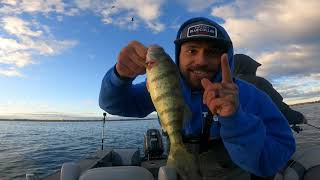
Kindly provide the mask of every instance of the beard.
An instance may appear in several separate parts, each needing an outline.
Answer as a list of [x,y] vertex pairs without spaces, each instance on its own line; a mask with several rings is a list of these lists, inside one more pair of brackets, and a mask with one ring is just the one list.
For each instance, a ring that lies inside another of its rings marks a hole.
[[181,73],[184,79],[193,90],[203,90],[203,88],[201,84],[201,80],[205,78],[211,80],[212,80],[214,76],[216,71],[212,68],[208,68],[207,66],[191,66],[189,67],[188,67],[184,70],[181,71]]

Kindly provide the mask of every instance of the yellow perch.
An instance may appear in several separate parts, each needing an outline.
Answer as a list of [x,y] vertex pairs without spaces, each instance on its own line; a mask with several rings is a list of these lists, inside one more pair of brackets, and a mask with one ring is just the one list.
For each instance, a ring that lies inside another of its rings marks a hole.
[[196,162],[196,158],[189,152],[187,150],[182,141],[181,132],[183,122],[190,119],[191,114],[189,109],[184,100],[179,81],[179,73],[176,65],[160,46],[154,45],[148,48],[146,60],[147,68],[146,67],[148,89],[153,103],[159,115],[161,124],[168,134],[170,141],[170,150],[167,162],[167,165],[175,167],[180,176],[184,179],[193,179],[191,180],[201,179],[199,173],[198,166]]

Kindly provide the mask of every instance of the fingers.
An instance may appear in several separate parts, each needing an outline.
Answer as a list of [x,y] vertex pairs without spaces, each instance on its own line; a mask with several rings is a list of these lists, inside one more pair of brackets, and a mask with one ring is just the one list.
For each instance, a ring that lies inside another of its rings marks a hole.
[[147,48],[142,44],[137,41],[131,41],[128,46],[131,52],[130,54],[133,61],[141,67],[146,67],[145,61],[146,63]]
[[132,46],[135,50],[138,55],[143,59],[145,60],[147,53],[147,47],[144,46],[144,45],[137,41],[131,41],[129,44],[129,46]]
[[209,79],[203,78],[201,81],[201,82],[203,89],[205,89],[212,84],[211,81],[207,80]]
[[220,83],[212,83],[208,80],[207,79],[203,79],[201,82],[204,89],[203,98],[203,103],[205,104],[207,103],[205,103],[209,96],[210,94],[210,96],[215,95],[213,96],[218,96],[219,92],[219,91],[222,87]]
[[222,82],[229,83],[233,82],[232,77],[232,75],[231,70],[229,66],[228,57],[226,53],[224,53],[221,57],[221,64],[222,78]]
[[233,90],[238,91],[238,86],[234,83],[221,83],[221,85],[223,88]]
[[223,116],[228,116],[232,115],[235,111],[235,107],[237,102],[234,99],[232,95],[228,95],[223,98],[216,98],[208,103],[208,107],[210,111],[214,114],[220,114],[218,115],[225,117]]
[[119,57],[118,58],[118,62],[116,65],[117,72],[121,75],[120,76],[128,77],[132,78],[143,72],[143,67],[140,66],[133,61],[135,60],[131,60],[134,58],[134,55],[130,55],[130,54],[126,52],[129,52],[129,49],[125,49],[126,53],[120,53]]
[[147,52],[147,48],[142,44],[137,41],[132,41],[126,47],[122,48],[120,52],[118,57],[118,61],[116,65],[116,69],[120,76],[133,78],[141,74],[144,74],[146,70],[145,69],[145,61]]
[[213,83],[207,79],[203,79],[202,78],[201,83],[204,89],[203,98],[204,101],[208,95],[208,93],[213,94],[215,94],[215,96],[222,96],[227,93],[236,93],[238,90],[238,88],[236,84],[232,83]]
[[209,105],[211,102],[216,100],[217,99],[223,99],[229,101],[236,101],[234,100],[237,95],[237,92],[233,90],[227,89],[222,89],[224,88],[217,90],[210,90],[206,91],[206,93],[203,98],[203,103]]
[[140,57],[138,54],[137,54],[135,49],[129,46],[127,48],[127,54],[128,58],[126,58],[131,60],[127,62],[128,66],[132,69],[136,71],[140,72],[144,70],[145,72],[145,58]]
[[135,75],[134,71],[130,70],[127,66],[128,65],[124,64],[120,61],[116,64],[116,69],[117,71],[121,77],[129,77],[131,78],[135,76]]
[[236,84],[234,83],[213,83],[211,82],[207,79],[203,79],[202,78],[201,83],[204,89],[203,98],[203,103],[207,105],[210,111],[214,114],[218,114],[222,116],[229,116],[233,114],[236,110],[238,106],[238,88]]

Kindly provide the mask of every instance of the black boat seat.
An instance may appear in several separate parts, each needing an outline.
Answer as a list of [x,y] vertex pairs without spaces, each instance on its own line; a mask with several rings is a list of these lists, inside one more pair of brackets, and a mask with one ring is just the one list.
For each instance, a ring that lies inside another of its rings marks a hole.
[[102,167],[98,168],[90,169],[85,172],[80,176],[79,180],[129,180],[154,180],[153,176],[147,169],[137,166],[117,166],[113,167]]

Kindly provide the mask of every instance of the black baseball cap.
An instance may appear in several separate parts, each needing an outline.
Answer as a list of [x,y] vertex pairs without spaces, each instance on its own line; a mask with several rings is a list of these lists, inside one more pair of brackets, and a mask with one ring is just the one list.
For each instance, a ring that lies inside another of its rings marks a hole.
[[216,23],[206,18],[195,18],[186,22],[181,26],[179,30],[175,41],[174,42],[176,46],[180,46],[185,42],[193,40],[206,40],[214,43],[219,47],[223,48],[224,49],[228,49],[232,44],[231,40],[227,37],[226,36],[226,32],[223,32],[222,27]]

